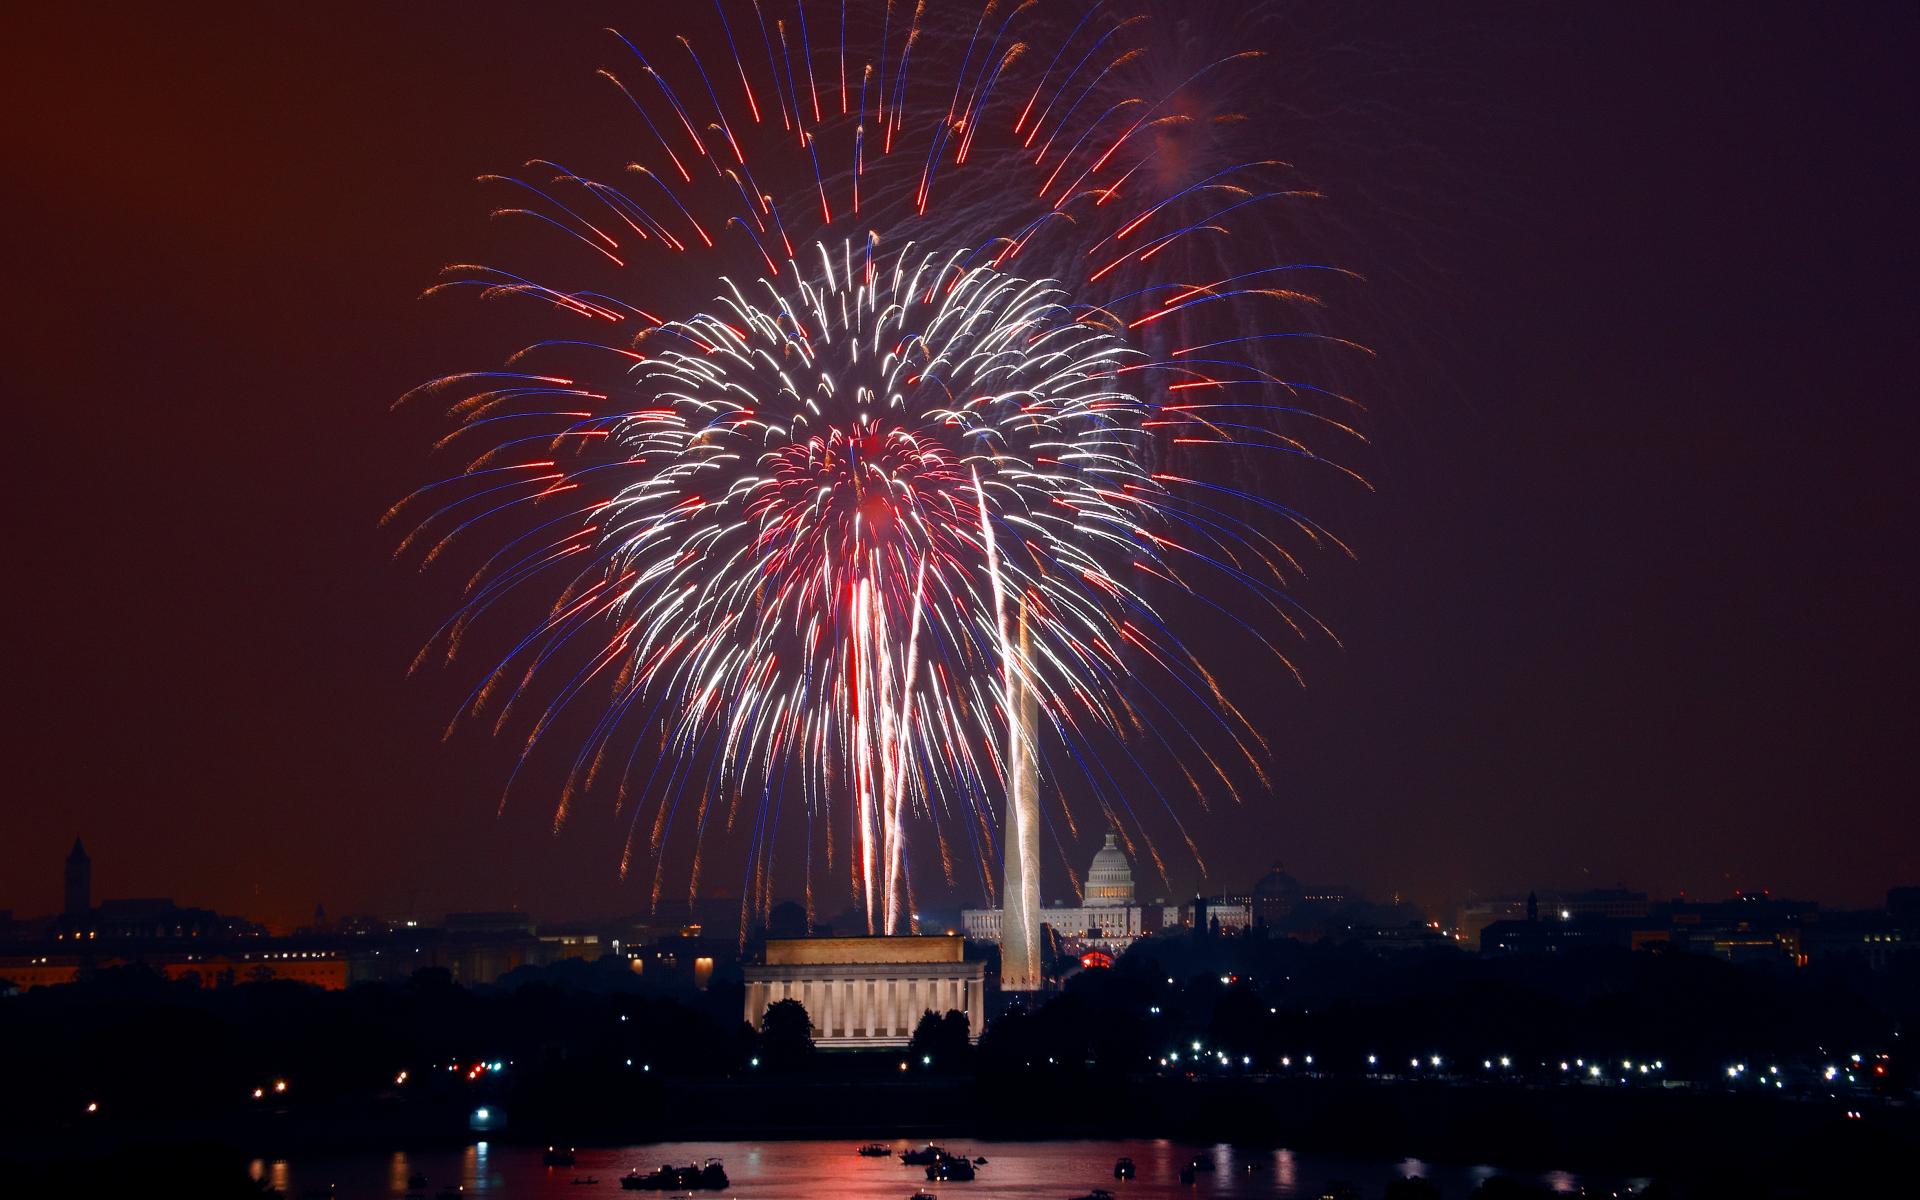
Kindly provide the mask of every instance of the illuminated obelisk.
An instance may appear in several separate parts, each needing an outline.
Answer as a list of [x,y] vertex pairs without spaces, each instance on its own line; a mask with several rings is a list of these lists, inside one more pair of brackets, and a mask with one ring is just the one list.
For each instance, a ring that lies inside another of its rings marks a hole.
[[1009,732],[1007,806],[1002,835],[1004,854],[1002,918],[1000,924],[1001,958],[1001,989],[1007,991],[1036,991],[1043,985],[1040,951],[1038,764],[1036,738],[1038,731],[1036,696],[1025,680],[1030,648],[1026,602],[1022,600],[1019,620],[1017,669],[1012,673],[1014,705]]

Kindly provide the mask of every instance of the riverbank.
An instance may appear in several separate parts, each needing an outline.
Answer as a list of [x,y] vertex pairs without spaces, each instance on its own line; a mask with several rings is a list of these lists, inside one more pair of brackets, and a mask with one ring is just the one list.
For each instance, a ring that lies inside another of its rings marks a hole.
[[[554,1141],[606,1146],[663,1141],[779,1140],[1161,1138],[1393,1160],[1409,1156],[1435,1162],[1578,1170],[1621,1176],[1747,1178],[1755,1195],[1794,1195],[1803,1182],[1876,1163],[1896,1169],[1903,1148],[1920,1143],[1920,1113],[1896,1104],[1849,1110],[1843,1103],[1679,1090],[1465,1085],[1337,1079],[1262,1078],[1191,1080],[1148,1077],[1052,1084],[1040,1079],[1005,1088],[965,1077],[853,1078],[825,1073],[726,1079],[654,1079],[618,1095],[509,1093],[490,1100],[485,1138],[497,1145]],[[333,1104],[241,1113],[224,1120],[69,1123],[9,1149],[16,1167],[49,1168],[190,1147],[207,1159],[390,1150],[395,1147],[458,1146],[476,1140],[471,1106],[442,1099],[388,1100],[361,1105]]]

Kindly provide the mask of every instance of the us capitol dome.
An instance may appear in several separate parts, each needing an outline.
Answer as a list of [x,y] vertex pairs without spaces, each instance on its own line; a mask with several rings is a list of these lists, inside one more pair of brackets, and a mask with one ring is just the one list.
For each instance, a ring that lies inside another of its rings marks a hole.
[[[1039,918],[1059,936],[1080,947],[1104,949],[1115,954],[1143,934],[1180,921],[1178,906],[1142,906],[1136,902],[1133,867],[1114,830],[1106,832],[1103,845],[1094,855],[1086,873],[1081,902],[1077,905],[1054,903],[1041,906]],[[999,940],[1001,909],[963,909],[962,918],[967,937],[982,940]]]
[[1116,832],[1110,831],[1105,834],[1105,845],[1095,854],[1087,874],[1084,895],[1085,906],[1130,905],[1134,899],[1134,881],[1130,863],[1124,851],[1118,847]]

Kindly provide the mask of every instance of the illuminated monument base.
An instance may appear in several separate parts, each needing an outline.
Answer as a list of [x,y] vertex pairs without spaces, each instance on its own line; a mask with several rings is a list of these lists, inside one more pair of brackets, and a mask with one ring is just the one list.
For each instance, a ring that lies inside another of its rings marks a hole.
[[905,1047],[924,1013],[930,1009],[938,1016],[955,1009],[967,1015],[970,1039],[977,1039],[985,1023],[984,964],[963,960],[964,940],[958,937],[883,936],[861,937],[768,939],[763,963],[744,967],[746,1021],[758,1030],[769,1005],[784,999],[798,1000],[808,1012],[816,1045],[824,1049]]

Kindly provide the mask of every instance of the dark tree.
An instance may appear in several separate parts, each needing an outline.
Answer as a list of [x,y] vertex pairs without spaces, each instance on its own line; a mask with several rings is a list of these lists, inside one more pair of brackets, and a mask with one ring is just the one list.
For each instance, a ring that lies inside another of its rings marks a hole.
[[969,1021],[965,1013],[951,1008],[941,1020],[941,1047],[959,1064],[964,1065],[968,1057],[970,1048],[969,1037],[971,1031]]
[[940,1071],[964,1070],[969,1060],[969,1027],[966,1015],[958,1010],[949,1010],[943,1017],[928,1008],[918,1022],[910,1044],[910,1055]]
[[814,1045],[811,1036],[811,1019],[804,1006],[798,1000],[784,999],[770,1005],[764,1014],[760,1041],[762,1062],[772,1069],[781,1070],[793,1069],[806,1065],[813,1055]]

